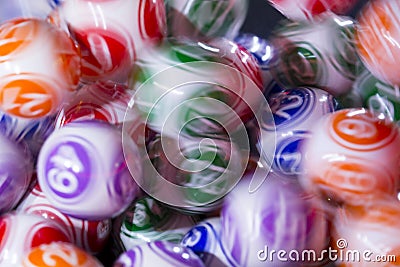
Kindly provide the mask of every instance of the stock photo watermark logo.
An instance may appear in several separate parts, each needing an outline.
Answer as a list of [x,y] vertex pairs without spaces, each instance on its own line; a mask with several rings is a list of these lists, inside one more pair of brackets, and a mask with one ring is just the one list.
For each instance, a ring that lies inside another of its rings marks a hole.
[[392,254],[378,255],[373,251],[368,249],[364,250],[353,249],[349,249],[349,245],[347,239],[341,238],[336,241],[336,248],[330,247],[320,251],[316,251],[312,249],[307,249],[300,251],[295,249],[291,250],[281,250],[271,249],[267,246],[257,252],[257,257],[259,261],[266,262],[305,262],[320,263],[329,261],[334,262],[345,262],[349,263],[354,262],[379,263],[392,263],[397,262],[396,255]]
[[[245,172],[250,154],[250,138],[243,122],[253,117],[260,127],[268,120],[269,126],[273,120],[271,111],[261,89],[250,77],[236,68],[224,64],[204,61],[199,61],[180,64],[167,68],[146,79],[135,92],[126,111],[123,129],[123,143],[134,134],[142,137],[139,146],[143,163],[143,177],[131,173],[138,184],[147,194],[160,201],[169,205],[181,208],[193,208],[211,205],[219,201],[234,188]],[[272,164],[276,146],[274,134],[268,134],[268,146],[260,144],[262,155],[249,185],[249,192],[255,192],[262,184],[266,178]],[[146,127],[156,133],[156,138],[146,144]],[[138,163],[127,158],[128,168],[133,171]],[[264,131],[259,131],[259,139],[263,139]]]

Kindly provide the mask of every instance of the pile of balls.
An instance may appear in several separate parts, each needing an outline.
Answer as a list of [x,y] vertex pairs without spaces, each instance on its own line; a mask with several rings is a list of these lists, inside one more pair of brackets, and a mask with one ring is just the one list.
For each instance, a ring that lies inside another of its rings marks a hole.
[[247,15],[249,0],[100,0],[28,1],[0,1],[0,266],[36,266],[40,267],[93,266],[135,267],[168,266],[399,266],[400,260],[400,205],[398,195],[400,187],[400,3],[396,0],[370,0],[354,18],[345,15],[360,1],[356,0],[263,0],[287,17],[278,22],[268,39],[240,31]]

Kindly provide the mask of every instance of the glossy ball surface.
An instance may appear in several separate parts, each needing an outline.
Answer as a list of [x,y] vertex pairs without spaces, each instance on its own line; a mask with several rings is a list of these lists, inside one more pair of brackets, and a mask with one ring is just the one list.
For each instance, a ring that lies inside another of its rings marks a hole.
[[99,261],[89,254],[83,250],[73,245],[68,243],[58,242],[54,242],[50,244],[45,244],[32,249],[25,256],[22,265],[24,267],[90,267],[104,267]]
[[132,96],[131,97],[132,92],[128,91],[126,86],[110,82],[98,82],[82,86],[79,90],[61,109],[56,119],[56,129],[74,121],[89,120],[99,120],[107,122],[111,124],[118,125],[122,124],[124,122],[126,109],[128,108],[128,104]]
[[77,86],[80,75],[80,57],[76,47],[68,35],[42,20],[34,19],[13,19],[0,25],[0,37],[3,41],[0,47],[0,107],[9,114],[26,118],[39,118],[54,114],[58,111],[59,106],[70,97],[71,93]]
[[174,243],[179,243],[188,230],[195,225],[195,218],[188,215],[181,214],[166,207],[161,205],[153,199],[149,197],[145,197],[134,201],[130,207],[118,218],[121,220],[118,235],[126,251],[134,248],[134,246],[143,244],[147,242],[160,241],[168,241]]
[[341,267],[365,267],[380,266],[391,267],[398,266],[400,261],[399,256],[400,243],[397,237],[400,231],[400,208],[395,198],[391,199],[383,198],[376,201],[370,206],[361,208],[346,208],[338,211],[333,221],[332,242],[332,247],[338,250],[342,258],[339,257],[336,263]]
[[276,149],[272,169],[285,175],[298,175],[303,173],[302,162],[304,158],[302,151],[302,146],[307,139],[312,138],[312,134],[311,127],[324,115],[334,111],[335,107],[335,99],[328,93],[320,89],[305,87],[300,87],[269,95],[268,102],[272,112],[272,118],[269,114],[269,110],[262,110],[265,120],[263,120],[260,129],[263,133],[260,137],[258,148],[264,160],[268,160],[267,155],[264,155],[263,147],[268,147],[274,135],[276,134]]
[[83,0],[66,1],[58,8],[58,16],[65,20],[69,30],[74,38],[78,43],[82,51],[82,76],[83,80],[91,82],[99,80],[111,80],[121,82],[125,82],[133,62],[139,57],[143,49],[151,43],[160,41],[163,37],[166,30],[165,9],[163,0],[140,0],[136,1],[126,0],[93,1]]
[[[72,122],[56,131],[46,140],[40,152],[38,160],[38,179],[40,186],[48,199],[54,206],[62,212],[74,217],[91,220],[103,220],[119,215],[130,203],[135,197],[138,191],[133,175],[141,176],[141,167],[136,145],[130,140],[125,141],[126,153],[124,157],[122,145],[121,131],[106,122],[96,121],[82,121],[78,122]],[[136,166],[131,166],[132,175],[124,162],[126,157],[132,157],[131,160],[137,162]]]
[[57,223],[66,231],[71,242],[80,248],[91,253],[97,253],[102,251],[106,245],[111,232],[111,220],[93,221],[78,219],[65,214],[56,209],[47,199],[46,195],[42,191],[38,183],[36,184],[29,193],[17,207],[17,211],[26,214],[32,214],[41,216]]
[[400,11],[400,3],[395,0],[380,0],[369,2],[359,15],[359,25],[356,32],[356,44],[357,50],[364,64],[371,72],[375,76],[382,81],[395,86],[400,86],[399,68],[400,62],[400,49],[399,45],[400,39],[400,32],[399,19],[398,15]]
[[328,227],[324,212],[318,202],[310,195],[304,193],[299,184],[279,176],[271,172],[255,192],[249,193],[249,178],[244,177],[234,190],[228,195],[221,213],[222,230],[221,235],[221,242],[230,261],[232,261],[234,266],[286,266],[287,262],[270,259],[264,261],[258,260],[256,253],[267,245],[270,250],[296,250],[313,249],[318,252],[322,250],[328,243]]
[[15,207],[22,198],[28,188],[32,178],[33,168],[33,163],[31,155],[25,146],[16,143],[1,134],[0,135],[0,209],[0,213],[4,213],[9,211]]
[[323,16],[312,22],[286,22],[276,30],[272,42],[273,46],[277,48],[276,59],[271,70],[276,81],[284,87],[289,88],[301,86],[311,86],[326,90],[334,96],[344,94],[350,91],[353,83],[358,73],[361,63],[357,55],[354,43],[354,34],[355,22],[350,18],[331,15]]
[[381,119],[364,109],[344,109],[327,115],[320,120],[313,128],[314,133],[313,138],[309,139],[304,148],[306,156],[304,161],[305,173],[300,180],[305,189],[337,202],[355,205],[363,205],[386,194],[395,195],[399,184],[400,135],[396,126],[385,118]]
[[227,1],[211,0],[206,1],[200,0],[166,0],[167,7],[168,35],[177,38],[189,38],[195,40],[208,39],[218,37],[225,37],[231,39],[237,34],[246,17],[249,1],[250,0],[231,0]]
[[10,213],[0,217],[0,266],[21,266],[21,262],[25,254],[29,252],[32,249],[41,245],[59,241],[64,242],[70,242],[67,234],[59,225],[40,216],[34,215],[18,214]]

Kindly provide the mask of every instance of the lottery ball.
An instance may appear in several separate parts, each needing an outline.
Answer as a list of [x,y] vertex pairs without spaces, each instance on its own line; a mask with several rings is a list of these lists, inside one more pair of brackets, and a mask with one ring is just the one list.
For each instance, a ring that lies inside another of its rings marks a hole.
[[268,94],[272,88],[274,83],[270,68],[273,64],[274,56],[273,56],[276,50],[269,41],[268,41],[253,34],[249,33],[241,33],[235,37],[234,41],[239,45],[243,47],[251,53],[255,58],[258,64],[261,71],[264,93],[264,94]]
[[156,241],[137,246],[132,249],[122,254],[113,265],[115,267],[151,267],[155,266],[176,267],[184,267],[188,266],[195,267],[204,267],[203,263],[199,257],[189,249],[180,245],[164,241]]
[[268,0],[274,7],[287,17],[292,20],[312,20],[316,16],[328,12],[335,12],[333,13],[344,15],[352,9],[359,0]]
[[71,34],[78,43],[82,51],[82,78],[84,81],[91,82],[99,80],[111,80],[121,82],[125,82],[129,71],[133,62],[139,57],[142,50],[150,44],[161,40],[165,34],[166,30],[165,9],[163,0],[113,0],[109,1],[81,0],[66,1],[59,7],[58,12],[55,16],[61,17],[66,23]]
[[[51,134],[44,144],[39,154],[37,168],[39,184],[50,203],[60,211],[73,217],[90,220],[102,220],[117,216],[125,210],[138,192],[138,188],[132,175],[141,176],[141,167],[136,145],[130,140],[125,140],[125,157],[123,153],[121,131],[106,122],[96,121],[80,121],[70,123]],[[130,158],[138,163],[129,169],[126,165],[125,159]]]
[[56,119],[56,129],[71,122],[81,120],[101,120],[115,125],[119,125],[123,123],[125,118],[125,112],[128,106],[131,96],[125,85],[109,82],[98,82],[82,86],[76,94],[63,106]]
[[36,184],[29,193],[17,207],[17,211],[26,214],[32,214],[39,215],[47,219],[54,221],[63,227],[72,243],[90,253],[98,253],[105,247],[111,232],[111,220],[93,221],[79,219],[66,215],[58,210],[48,201],[46,196],[42,191],[38,183]]
[[22,266],[21,262],[25,254],[29,252],[32,249],[41,245],[59,241],[64,242],[70,242],[68,236],[62,228],[57,224],[36,215],[31,215],[10,213],[0,217],[0,266]]
[[231,266],[227,256],[221,244],[220,238],[221,232],[221,222],[219,217],[215,217],[201,222],[192,228],[186,234],[183,238],[181,242],[183,246],[187,247],[197,254],[203,261],[206,266]]
[[[225,140],[221,140],[217,139],[213,140],[180,136],[179,140],[156,135],[148,147],[148,157],[151,161],[144,168],[144,174],[145,180],[141,183],[144,190],[151,193],[170,206],[178,209],[183,212],[194,213],[204,213],[217,210],[221,206],[224,196],[229,193],[240,179],[245,169],[244,158],[236,143]],[[168,196],[164,195],[168,192]]]
[[365,70],[358,77],[356,81],[353,86],[354,92],[360,96],[363,106],[365,107],[376,116],[382,118],[386,118],[391,121],[398,123],[400,119],[400,101],[399,96],[400,92],[399,89],[378,79],[367,70]]
[[379,198],[383,195],[395,195],[398,188],[400,151],[399,153],[400,138],[397,127],[389,121],[375,116],[367,110],[362,109],[344,109],[327,115],[315,124],[313,137],[307,141],[304,147],[305,159],[303,160],[305,172],[300,180],[304,188],[334,202],[355,205],[366,205],[369,201]]
[[71,93],[76,87],[79,81],[80,73],[79,69],[80,63],[80,57],[74,42],[63,32],[46,22],[38,19],[12,19],[0,25],[0,38],[3,42],[0,46],[0,106],[6,113],[23,118],[39,118],[56,113],[60,105],[70,97]]
[[243,23],[247,14],[248,4],[249,0],[231,0],[227,1],[211,0],[206,1],[198,0],[191,1],[189,0],[166,0],[168,29],[169,36],[177,38],[188,38],[198,40],[217,37],[224,37],[231,39],[237,34]]
[[335,255],[337,259],[336,263],[341,267],[355,267],[384,266],[391,267],[398,266],[400,261],[399,257],[400,243],[397,238],[399,231],[400,208],[396,199],[382,199],[375,201],[371,206],[360,208],[348,208],[340,209],[333,221],[332,242],[331,247],[339,252]]
[[0,133],[0,148],[1,146],[0,155],[0,213],[4,213],[14,208],[21,199],[28,188],[31,180],[33,169],[33,163],[30,154],[25,146],[17,144]]
[[53,242],[53,243],[41,245],[30,250],[24,257],[22,264],[23,267],[89,267],[104,267],[99,261],[89,254],[83,250],[73,245],[68,243],[58,242]]
[[357,55],[354,43],[354,22],[349,18],[331,15],[324,16],[313,22],[288,22],[284,24],[276,30],[272,42],[273,46],[277,48],[275,64],[271,69],[273,75],[276,81],[284,87],[291,88],[301,86],[311,86],[323,89],[335,96],[341,95],[350,91],[353,83],[360,69],[361,63]]
[[400,86],[400,78],[398,74],[398,69],[400,62],[400,49],[398,44],[400,41],[400,31],[398,14],[400,11],[400,3],[395,0],[378,0],[369,2],[359,15],[359,26],[357,27],[355,37],[357,50],[363,62],[370,72],[380,80],[391,85]]
[[118,235],[124,247],[124,250],[128,250],[134,248],[134,246],[153,241],[167,241],[175,243],[179,243],[188,230],[196,224],[193,217],[179,213],[159,204],[153,199],[149,197],[145,197],[137,200],[119,217],[121,221]]
[[36,159],[40,149],[45,140],[50,134],[54,129],[54,116],[47,116],[42,118],[34,119],[24,118],[11,115],[4,112],[0,110],[0,133],[6,136],[10,139],[18,143],[22,142],[26,143],[28,148],[31,153],[33,158]]
[[265,252],[259,260],[257,252],[268,246],[268,250],[283,250],[287,251],[294,250],[302,251],[306,249],[313,249],[317,252],[322,250],[328,243],[327,221],[321,207],[314,197],[305,193],[297,182],[284,179],[271,171],[257,190],[251,193],[249,191],[249,178],[255,179],[251,175],[244,178],[227,197],[221,213],[221,242],[233,266],[286,266],[289,262],[279,262],[277,258],[272,258]]
[[262,94],[262,82],[259,68],[255,60],[248,51],[231,41],[219,38],[208,42],[170,42],[152,49],[148,49],[142,53],[143,60],[136,63],[135,67],[130,76],[129,87],[135,89],[134,102],[132,109],[140,112],[150,128],[157,132],[162,132],[175,138],[180,131],[199,135],[205,132],[220,133],[224,128],[229,132],[238,128],[238,126],[254,117],[253,113],[257,110],[264,98]]
[[264,110],[267,116],[262,116],[263,119],[260,127],[264,134],[260,136],[258,148],[264,160],[268,160],[268,156],[264,154],[263,148],[268,146],[273,135],[276,135],[276,149],[274,158],[273,169],[285,175],[298,175],[302,173],[302,161],[304,157],[301,147],[305,140],[312,138],[312,133],[311,129],[315,122],[319,120],[321,116],[334,111],[335,107],[335,102],[332,96],[325,91],[315,88],[299,87],[270,95],[268,100],[273,117],[269,116],[269,110]]

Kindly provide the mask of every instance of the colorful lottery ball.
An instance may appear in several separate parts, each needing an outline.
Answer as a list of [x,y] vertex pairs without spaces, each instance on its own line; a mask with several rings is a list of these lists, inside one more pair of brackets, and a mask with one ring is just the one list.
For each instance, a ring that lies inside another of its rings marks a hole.
[[103,267],[103,265],[95,258],[83,250],[73,245],[68,243],[58,242],[54,242],[49,244],[44,244],[34,248],[27,253],[24,258],[22,264],[23,267],[90,267]]
[[17,144],[0,133],[0,148],[1,146],[0,155],[0,214],[9,211],[15,207],[21,199],[28,188],[32,177],[33,169],[33,164],[31,156],[26,147],[21,144]]
[[[138,187],[132,175],[141,177],[141,167],[136,145],[130,139],[125,140],[125,157],[122,146],[121,131],[114,126],[102,121],[80,121],[70,123],[51,134],[44,144],[39,155],[37,167],[39,184],[49,201],[60,211],[74,217],[91,220],[102,220],[117,216],[125,210],[138,193]],[[124,158],[130,158],[137,164],[131,166],[129,171]]]
[[72,243],[90,253],[98,253],[105,247],[111,232],[111,220],[93,221],[78,219],[62,213],[50,204],[37,182],[36,184],[29,193],[17,207],[17,211],[27,214],[35,214],[54,221],[63,227]]
[[228,258],[223,248],[220,240],[221,230],[221,221],[219,217],[215,218],[211,218],[201,222],[186,233],[181,242],[183,246],[187,247],[197,254],[203,261],[206,266],[210,266],[214,267],[221,266],[231,266],[232,263],[228,261]]
[[0,265],[2,266],[19,267],[24,256],[30,250],[41,245],[59,241],[64,242],[70,242],[68,236],[65,232],[59,225],[40,216],[33,215],[9,213],[0,217]]
[[124,247],[124,250],[129,250],[143,243],[161,240],[175,243],[179,243],[188,230],[195,225],[194,217],[178,213],[158,203],[153,199],[149,197],[145,197],[137,200],[122,214],[120,218],[119,237]]
[[[168,205],[183,212],[194,213],[204,213],[217,210],[221,206],[224,196],[229,193],[240,179],[245,169],[244,156],[244,152],[239,149],[236,143],[230,141],[217,138],[213,140],[181,136],[177,139],[169,138],[157,134],[148,147],[148,156],[151,162],[145,162],[144,173],[145,180],[142,187],[147,192],[161,200]],[[165,196],[165,192],[169,192],[168,197]]]
[[61,104],[66,101],[78,84],[80,75],[80,57],[73,41],[63,32],[46,22],[36,19],[15,19],[6,22],[0,26],[0,38],[3,42],[0,46],[0,108],[11,115],[27,118],[39,118],[56,113]]
[[314,17],[323,13],[331,11],[337,14],[344,15],[352,9],[359,0],[268,0],[274,7],[287,17],[292,20],[312,20]]
[[386,118],[397,123],[400,119],[400,99],[399,97],[400,93],[399,88],[396,87],[381,81],[371,74],[368,70],[364,70],[358,77],[356,81],[353,86],[353,89],[356,94],[360,96],[363,106],[367,108],[371,112],[377,116],[381,118]]
[[319,120],[321,116],[334,111],[335,107],[335,102],[332,96],[325,91],[314,88],[300,87],[269,95],[269,100],[268,100],[273,117],[269,116],[269,109],[262,112],[266,113],[260,127],[263,133],[260,137],[258,148],[264,160],[268,160],[268,155],[264,155],[263,147],[268,147],[272,136],[276,134],[276,150],[272,167],[276,171],[286,175],[298,175],[303,173],[302,167],[302,163],[304,156],[301,148],[306,139],[312,138],[312,131],[310,130],[315,123]]
[[131,97],[131,95],[124,85],[111,82],[98,82],[82,86],[79,90],[63,107],[59,113],[56,120],[56,129],[70,122],[81,120],[98,120],[105,121],[111,124],[118,125],[122,124],[124,122],[126,110]]
[[276,49],[266,40],[255,35],[250,33],[241,33],[235,37],[234,41],[239,45],[243,47],[249,51],[255,58],[258,64],[261,71],[262,78],[264,91],[264,94],[268,94],[272,87],[274,83],[270,68],[273,64],[274,54],[276,53]]
[[301,86],[311,86],[323,89],[336,96],[349,92],[361,66],[354,44],[354,22],[349,18],[330,15],[321,17],[317,20],[312,22],[288,22],[284,24],[276,30],[272,42],[273,46],[277,48],[275,64],[271,70],[276,81],[284,87],[291,88]]
[[54,129],[54,116],[47,116],[42,118],[36,119],[20,118],[22,117],[13,116],[4,112],[0,110],[0,132],[12,140],[18,143],[21,142],[25,142],[31,153],[34,159],[36,159],[40,149],[45,140],[50,134]]
[[211,0],[206,1],[200,0],[166,0],[167,12],[167,17],[169,36],[180,38],[190,38],[196,40],[217,37],[224,37],[231,39],[236,36],[246,17],[248,6],[248,0],[227,0],[229,1]]
[[382,199],[374,202],[370,206],[361,208],[350,208],[340,209],[333,221],[332,242],[331,247],[339,252],[335,255],[337,258],[336,264],[341,267],[370,267],[381,266],[390,267],[399,266],[400,260],[400,242],[397,237],[400,233],[400,207],[397,199]]
[[400,153],[399,149],[400,143],[399,131],[396,126],[385,118],[381,119],[365,109],[344,109],[327,115],[315,124],[313,137],[308,140],[304,147],[305,159],[303,160],[305,171],[300,180],[304,188],[336,203],[345,203],[351,205],[365,205],[370,201],[381,197],[386,194],[395,196],[398,188],[400,171],[399,166]]
[[271,171],[256,192],[249,193],[249,181],[252,175],[244,177],[231,193],[227,197],[221,213],[222,228],[221,233],[221,242],[233,266],[286,266],[287,262],[280,262],[276,259],[270,258],[267,252],[265,261],[258,258],[257,251],[264,250],[266,245],[269,250],[283,250],[287,251],[294,250],[302,251],[306,249],[312,249],[318,253],[327,246],[328,242],[327,220],[321,206],[313,196],[305,194],[297,182],[279,176]]
[[377,0],[369,2],[359,15],[359,24],[357,28],[355,37],[357,50],[364,64],[373,75],[384,82],[394,86],[400,86],[399,68],[400,62],[400,49],[399,45],[400,39],[400,28],[398,15],[400,11],[400,3],[395,0]]
[[134,61],[139,57],[144,47],[145,48],[151,43],[160,41],[166,33],[165,9],[163,0],[114,0],[106,1],[84,0],[73,0],[66,1],[58,8],[58,16],[65,21],[71,34],[78,43],[82,51],[82,79],[90,82],[100,80],[112,80],[120,82],[125,82]]
[[122,254],[113,265],[115,267],[151,267],[155,266],[172,267],[185,267],[189,266],[194,267],[204,267],[202,260],[193,252],[189,249],[183,246],[165,241],[156,241],[137,246],[132,249]]
[[253,117],[264,98],[262,94],[262,81],[259,68],[256,61],[247,50],[231,41],[218,38],[208,42],[185,42],[165,43],[160,46],[142,52],[142,60],[137,62],[130,76],[129,87],[135,89],[133,109],[139,111],[146,120],[147,124],[152,130],[176,137],[179,131],[201,134],[205,132],[220,133],[225,129],[228,133]]

